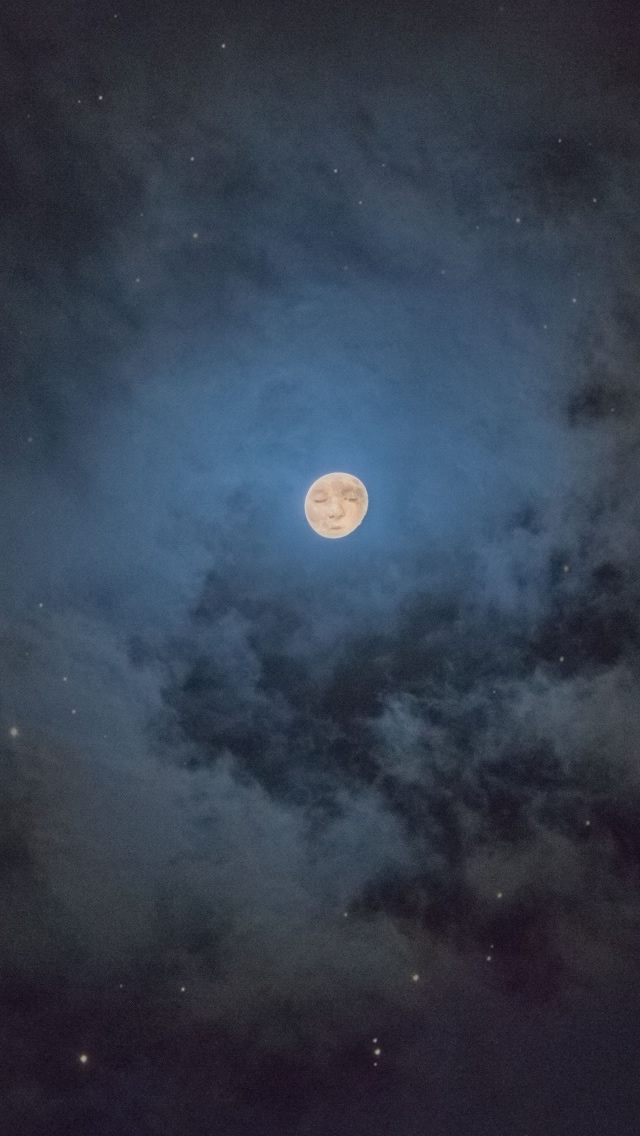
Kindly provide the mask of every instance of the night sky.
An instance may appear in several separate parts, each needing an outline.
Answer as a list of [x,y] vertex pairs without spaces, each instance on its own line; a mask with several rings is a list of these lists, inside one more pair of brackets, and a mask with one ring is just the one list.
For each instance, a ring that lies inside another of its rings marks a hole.
[[[634,0],[371,0],[11,0],[0,15],[0,1125],[9,1136],[638,1136],[640,1126],[640,37]],[[363,480],[370,502],[363,524],[345,539],[325,540],[306,523],[303,499],[314,479],[337,469]]]

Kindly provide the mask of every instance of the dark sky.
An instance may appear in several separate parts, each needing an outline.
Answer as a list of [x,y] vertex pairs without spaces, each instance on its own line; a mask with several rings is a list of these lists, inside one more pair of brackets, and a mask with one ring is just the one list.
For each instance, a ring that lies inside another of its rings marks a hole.
[[[11,0],[0,19],[0,1129],[12,1136],[638,1136],[640,1107],[640,37],[632,0],[507,0],[499,2],[205,0]],[[302,504],[311,481],[332,469],[353,472],[369,489],[369,514],[349,538],[325,541],[307,525]]]

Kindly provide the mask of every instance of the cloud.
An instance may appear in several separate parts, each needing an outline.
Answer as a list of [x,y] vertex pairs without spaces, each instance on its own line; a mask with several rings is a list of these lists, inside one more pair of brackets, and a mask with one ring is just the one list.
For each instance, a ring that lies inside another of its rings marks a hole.
[[[361,82],[329,51],[291,58],[288,39],[267,74],[244,45],[227,73],[204,46],[184,84],[116,50],[128,82],[109,91],[101,58],[72,70],[60,34],[50,26],[38,67],[48,67],[39,91],[61,142],[52,151],[40,116],[28,134],[16,120],[7,142],[16,173],[14,225],[0,234],[9,349],[2,421],[8,462],[2,478],[3,728],[19,724],[20,738],[4,737],[6,867],[4,964],[29,977],[47,967],[66,978],[122,975],[153,1006],[184,985],[189,1018],[257,1037],[267,1051],[364,1030],[387,1004],[411,1018],[414,973],[430,977],[437,996],[452,983],[495,984],[532,1002],[622,973],[637,916],[637,439],[635,269],[622,246],[636,179],[627,137],[606,143],[619,118],[620,96],[562,77],[567,142],[557,143],[557,109],[540,100],[539,72],[486,45],[479,61],[437,40],[415,83],[403,80],[385,40]],[[329,468],[351,469],[368,485],[370,512],[354,540],[322,543],[307,527],[301,506],[310,481]],[[2,72],[21,97],[22,39],[6,40]]]

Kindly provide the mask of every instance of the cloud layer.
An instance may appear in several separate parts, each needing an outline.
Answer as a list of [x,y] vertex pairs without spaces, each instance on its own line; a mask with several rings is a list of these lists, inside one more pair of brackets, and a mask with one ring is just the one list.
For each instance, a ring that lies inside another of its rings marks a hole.
[[[482,1065],[507,1063],[515,1007],[527,1008],[545,1037],[558,1005],[570,1003],[587,1037],[585,990],[614,1003],[637,979],[639,832],[638,618],[637,129],[623,56],[588,70],[575,61],[596,51],[583,27],[571,49],[564,19],[523,41],[513,13],[467,38],[443,17],[429,29],[413,16],[417,48],[391,15],[370,35],[348,16],[284,33],[259,12],[200,38],[197,12],[180,28],[131,14],[125,38],[110,25],[100,51],[70,11],[59,24],[38,10],[29,31],[8,21],[0,65],[8,122],[0,258],[5,366],[2,418],[2,863],[0,963],[36,1035],[53,1016],[64,1020],[71,1050],[98,1003],[94,1049],[117,1049],[117,1014],[154,1057],[112,1070],[95,1099],[156,1100],[153,1132],[170,1132],[193,1088],[193,1127],[228,1094],[246,1102],[229,1131],[253,1120],[242,1060],[261,1078],[260,1108],[285,1130],[269,1077],[299,1072],[316,1112],[290,1101],[299,1136],[340,1127],[321,1090],[332,1060],[368,1086],[370,1038],[388,1022],[413,1100],[420,1056],[439,1034],[438,1068],[450,1067],[462,1027],[492,1005],[504,1039],[463,1058],[482,1113]],[[369,515],[351,539],[326,543],[308,529],[301,505],[310,482],[331,468],[351,470],[368,486]],[[184,1066],[173,1091],[164,1086],[162,1051],[177,1036]],[[220,1097],[198,1065],[198,1046],[220,1047]],[[30,1099],[13,1099],[14,1118],[34,1117],[60,1070]],[[456,1114],[454,1081],[437,1087],[442,1127]],[[517,1035],[542,1070],[540,1037]],[[62,1092],[54,1123],[71,1124]],[[269,67],[259,66],[261,35],[269,42]],[[70,25],[82,50],[66,46]]]

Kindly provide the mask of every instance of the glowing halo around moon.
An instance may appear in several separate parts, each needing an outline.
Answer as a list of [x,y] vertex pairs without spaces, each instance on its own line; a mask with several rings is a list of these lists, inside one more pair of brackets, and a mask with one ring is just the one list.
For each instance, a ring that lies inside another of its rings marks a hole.
[[304,506],[305,516],[312,529],[323,538],[334,539],[348,535],[360,525],[368,509],[368,495],[364,484],[354,475],[341,472],[332,472],[324,475],[313,482],[306,495]]

